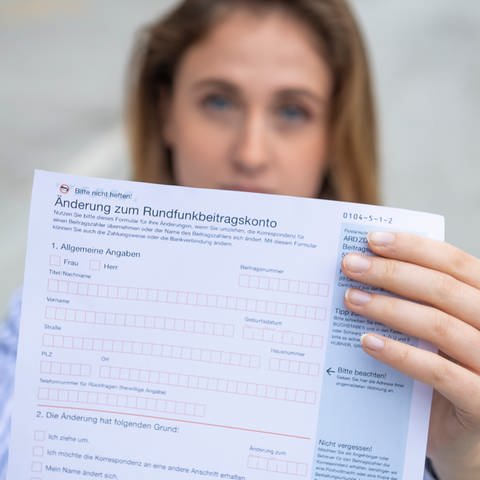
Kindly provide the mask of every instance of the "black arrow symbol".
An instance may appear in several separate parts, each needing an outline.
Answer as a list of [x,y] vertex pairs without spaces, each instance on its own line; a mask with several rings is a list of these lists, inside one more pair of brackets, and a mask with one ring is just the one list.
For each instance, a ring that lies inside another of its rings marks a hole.
[[335,370],[333,370],[330,366],[326,371],[327,372],[329,376],[333,374],[334,372],[335,374]]

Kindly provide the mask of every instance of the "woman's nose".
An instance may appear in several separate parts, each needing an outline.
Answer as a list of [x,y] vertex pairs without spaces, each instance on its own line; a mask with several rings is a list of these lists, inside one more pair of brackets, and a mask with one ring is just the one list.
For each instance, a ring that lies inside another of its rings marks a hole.
[[271,154],[269,144],[267,123],[260,114],[255,113],[246,117],[244,121],[237,132],[235,145],[232,154],[232,158],[235,168],[243,173],[252,175],[260,173],[267,168],[269,163]]

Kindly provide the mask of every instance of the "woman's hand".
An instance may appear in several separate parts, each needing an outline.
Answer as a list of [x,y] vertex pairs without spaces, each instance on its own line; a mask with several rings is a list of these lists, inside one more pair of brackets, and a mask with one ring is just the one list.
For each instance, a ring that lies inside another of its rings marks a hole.
[[430,422],[428,453],[441,480],[480,480],[480,261],[448,244],[404,233],[381,233],[368,234],[369,247],[378,257],[350,254],[344,257],[342,268],[345,275],[354,280],[385,289],[404,298],[401,299],[354,289],[348,289],[345,298],[345,305],[354,312],[412,336],[427,340],[439,348],[438,354],[419,349],[375,334],[367,334],[362,337],[362,345],[365,352],[379,360],[416,379],[429,384],[435,389]]

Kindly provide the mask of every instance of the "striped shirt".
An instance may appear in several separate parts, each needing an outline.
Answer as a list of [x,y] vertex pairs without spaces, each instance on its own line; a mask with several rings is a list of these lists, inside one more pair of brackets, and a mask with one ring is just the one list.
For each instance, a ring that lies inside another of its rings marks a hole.
[[8,444],[10,429],[10,420],[11,416],[14,379],[15,364],[17,348],[18,332],[21,303],[21,293],[19,290],[13,297],[10,306],[7,318],[1,326],[0,337],[0,480],[4,480],[6,476],[6,469],[8,453]]
[[[6,476],[6,469],[8,457],[8,444],[10,429],[10,421],[11,415],[15,365],[16,356],[21,305],[21,292],[19,291],[13,296],[6,320],[3,325],[0,334],[0,480],[5,480]],[[435,480],[426,468],[425,473],[424,480]]]

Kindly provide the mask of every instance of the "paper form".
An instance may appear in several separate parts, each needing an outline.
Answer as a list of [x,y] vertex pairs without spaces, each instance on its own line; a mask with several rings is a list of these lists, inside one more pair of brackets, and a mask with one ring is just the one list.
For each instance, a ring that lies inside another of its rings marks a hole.
[[340,273],[341,256],[352,251],[367,251],[365,235],[369,230],[408,230],[435,238],[443,239],[443,219],[435,215],[373,206],[268,195],[198,189],[79,177],[36,171],[33,188],[18,357],[8,479],[48,480],[61,478],[146,479],[358,479],[418,480],[422,479],[431,390],[364,355],[358,342],[362,332],[377,331],[414,344],[418,342],[347,311],[343,305],[344,291],[353,283]]

